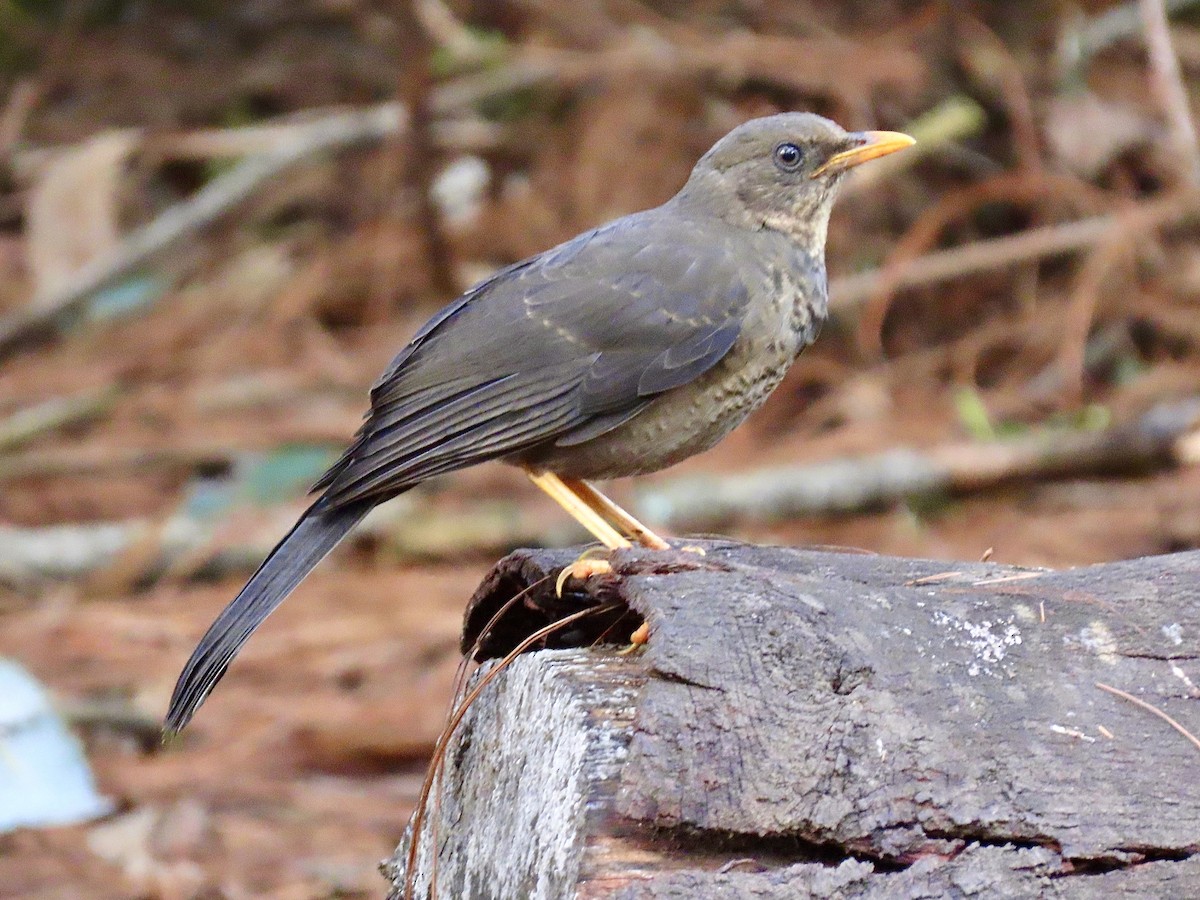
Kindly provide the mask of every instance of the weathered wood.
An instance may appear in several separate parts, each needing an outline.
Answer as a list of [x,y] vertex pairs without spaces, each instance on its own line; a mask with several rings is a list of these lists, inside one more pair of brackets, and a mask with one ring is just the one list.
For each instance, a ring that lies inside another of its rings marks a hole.
[[[1193,897],[1200,894],[1200,750],[1160,718],[1096,686],[1099,682],[1130,692],[1200,732],[1200,552],[1054,572],[707,542],[707,555],[629,551],[615,555],[615,575],[591,580],[582,593],[554,601],[552,574],[577,555],[571,551],[521,552],[503,560],[474,597],[466,622],[469,642],[507,598],[537,584],[485,644],[485,655],[496,656],[569,607],[618,600],[651,622],[652,640],[641,656],[619,656],[610,648],[559,650],[525,655],[486,689],[452,741],[437,812],[439,898],[734,898],[990,896],[1003,897]],[[430,842],[422,847],[417,897],[429,896]],[[387,870],[399,891],[406,845]],[[596,634],[577,628],[571,639],[588,645]],[[625,637],[635,621],[627,617],[614,631]]]

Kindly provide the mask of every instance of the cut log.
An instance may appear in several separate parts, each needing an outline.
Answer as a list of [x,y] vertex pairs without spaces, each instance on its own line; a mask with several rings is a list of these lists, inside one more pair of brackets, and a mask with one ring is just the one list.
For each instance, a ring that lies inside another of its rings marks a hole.
[[[438,847],[435,896],[445,898],[598,898],[1009,897],[1195,897],[1200,891],[1200,747],[1164,719],[1101,685],[1130,693],[1200,735],[1200,553],[1186,553],[1059,572],[704,542],[706,553],[623,551],[613,556],[614,571],[557,600],[553,577],[578,551],[521,551],[501,561],[474,597],[467,614],[467,647],[506,600],[528,591],[481,642],[483,656],[499,657],[546,622],[588,604],[621,607],[563,638],[583,647],[525,654],[486,687],[449,742],[445,774],[422,835],[413,897],[431,897],[432,847]],[[626,639],[642,616],[651,624],[651,642],[636,656],[590,646],[604,629]],[[404,891],[405,841],[385,869],[399,898]]]

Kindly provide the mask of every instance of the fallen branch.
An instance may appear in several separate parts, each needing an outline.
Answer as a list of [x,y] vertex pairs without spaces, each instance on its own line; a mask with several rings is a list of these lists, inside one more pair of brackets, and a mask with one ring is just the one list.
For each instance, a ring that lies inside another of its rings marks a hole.
[[1183,176],[1193,186],[1200,184],[1200,145],[1192,118],[1188,94],[1181,75],[1179,61],[1172,44],[1168,20],[1168,13],[1163,0],[1138,0],[1140,8],[1151,71],[1151,82],[1167,120]]
[[[15,412],[0,422],[0,452],[11,451],[48,432],[95,419],[110,410],[116,402],[119,392],[115,387],[110,386],[99,390],[91,390],[65,397],[56,397],[30,407]],[[0,471],[6,463],[0,460]]]
[[117,450],[102,446],[66,446],[13,455],[0,456],[0,483],[27,478],[95,476],[154,470],[175,472],[227,468],[235,463],[238,450],[228,447],[180,447],[146,450]]
[[[982,272],[1070,254],[1095,246],[1120,227],[1128,213],[1114,213],[1061,224],[1046,226],[1008,236],[978,242],[928,254],[913,260],[893,276],[887,266],[850,276],[833,279],[830,286],[831,308],[835,314],[851,313],[876,294],[885,281],[890,289],[924,287]],[[1139,224],[1149,229],[1160,227],[1179,227],[1200,220],[1200,192],[1189,191],[1149,201],[1138,210]]]
[[[1114,473],[1142,472],[1200,463],[1200,398],[1160,406],[1133,423],[1096,432],[1044,433],[1013,441],[951,444],[924,450],[901,448],[876,455],[800,466],[765,469],[727,476],[682,477],[638,491],[637,508],[651,522],[677,532],[715,530],[733,522],[773,522],[808,516],[839,515],[869,511],[913,496],[983,492],[1003,484]],[[215,524],[182,516],[157,524],[142,520],[35,528],[0,528],[0,578],[19,585],[89,576],[125,561],[122,579],[140,581],[168,574],[213,576],[252,570],[275,542],[294,509],[287,505],[263,522],[251,539],[231,543],[214,540]],[[416,491],[376,510],[358,531],[375,539],[391,558],[404,561],[459,558],[468,553],[491,554],[523,545],[559,545],[580,537],[572,524],[516,502],[480,502],[467,511],[449,511]]]
[[1094,432],[1052,433],[1004,442],[955,444],[924,450],[896,449],[877,455],[812,465],[772,468],[719,478],[708,476],[682,478],[638,492],[637,507],[648,520],[674,530],[713,530],[734,521],[781,521],[804,516],[854,513],[881,507],[912,496],[980,492],[1006,483],[1157,469],[1195,461],[1194,431],[1200,423],[1200,397],[1155,408],[1135,423]]
[[405,114],[398,104],[385,104],[364,110],[338,113],[296,128],[269,153],[248,158],[213,180],[189,199],[167,209],[153,221],[129,234],[114,251],[83,266],[71,283],[41,300],[38,309],[29,309],[0,321],[0,358],[39,335],[49,334],[80,312],[93,295],[119,281],[191,235],[211,225],[254,194],[269,181],[305,161],[323,153],[376,142],[404,127]]
[[[0,526],[0,581],[20,588],[45,582],[83,578],[110,565],[153,533],[153,524],[143,520],[132,520],[27,528]],[[159,539],[158,556],[171,556],[199,543],[207,537],[207,531],[189,521],[177,528],[159,529],[155,535]]]
[[[157,522],[149,518],[36,527],[0,526],[0,582],[25,590],[46,582],[85,579],[120,567],[120,583],[141,583],[167,575],[217,577],[254,570],[301,507],[285,504],[264,517],[251,535],[235,542],[216,540],[218,523],[184,515]],[[521,545],[560,545],[581,537],[571,524],[553,516],[539,517],[535,509],[513,502],[483,502],[468,512],[440,512],[435,504],[408,496],[378,509],[355,532],[378,542],[390,558],[405,562],[463,557],[464,553],[499,553]]]
[[1163,682],[1200,653],[1199,553],[1181,553],[1058,571],[702,541],[706,555],[635,550],[614,553],[612,575],[589,578],[570,593],[571,610],[602,604],[622,605],[650,626],[649,645],[633,657],[599,646],[587,619],[558,640],[570,648],[519,655],[495,681],[492,662],[560,616],[553,580],[580,550],[521,551],[499,562],[469,601],[462,647],[480,646],[470,709],[439,744],[445,755],[444,777],[423,829],[417,815],[385,871],[392,897],[585,897],[589,900],[963,896],[962,884],[985,884],[993,897],[1193,897],[1199,873],[1200,784],[1193,776],[1197,749],[1146,717],[1100,693],[1116,683],[1152,699],[1182,734],[1197,718],[1192,694]]
[[144,753],[153,752],[162,745],[162,727],[160,715],[148,713],[126,698],[80,700],[64,704],[59,711],[68,724],[73,728],[82,731],[106,730],[130,736],[137,741]]

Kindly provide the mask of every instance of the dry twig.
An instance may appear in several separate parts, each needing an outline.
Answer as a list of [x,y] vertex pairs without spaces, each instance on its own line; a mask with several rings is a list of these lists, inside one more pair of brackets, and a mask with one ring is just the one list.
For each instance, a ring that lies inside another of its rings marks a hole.
[[1019,158],[1019,166],[1024,172],[1042,172],[1041,140],[1033,105],[1022,67],[1005,44],[983,21],[960,8],[955,10],[954,24],[961,41],[958,50],[958,58],[967,70],[986,86],[993,87],[1007,110],[1013,145]]
[[1096,687],[1135,704],[1157,716],[1166,722],[1200,750],[1200,740],[1175,719],[1157,707],[1126,692],[1101,682],[1096,682]]
[[1118,222],[1107,237],[1098,244],[1080,267],[1072,287],[1058,360],[1060,379],[1059,392],[1065,404],[1079,403],[1083,397],[1086,352],[1093,322],[1103,289],[1117,263],[1130,257],[1139,229],[1135,227],[1123,228]]
[[995,202],[1030,204],[1043,204],[1048,197],[1057,195],[1069,198],[1075,205],[1094,208],[1102,202],[1096,190],[1072,177],[1041,172],[1018,171],[999,175],[947,194],[925,211],[896,243],[886,262],[878,271],[880,277],[860,316],[858,330],[859,350],[869,358],[880,358],[883,352],[882,337],[884,324],[896,292],[909,267],[919,262],[951,223],[971,215],[983,204]]
[[402,129],[405,119],[403,111],[397,104],[386,104],[360,111],[338,113],[294,130],[288,140],[278,143],[270,153],[249,158],[205,186],[190,199],[171,207],[151,222],[128,235],[113,252],[84,266],[71,283],[43,299],[40,307],[0,320],[0,359],[36,336],[49,333],[81,311],[95,293],[112,285],[194,233],[211,225],[258,191],[266,183],[314,156],[366,143],[374,143]]
[[[1119,214],[1094,217],[1056,225],[1046,226],[1012,235],[927,254],[914,260],[890,277],[886,267],[836,279],[830,283],[831,309],[836,314],[848,314],[873,297],[877,290],[890,279],[892,290],[928,286],[978,273],[1068,254],[1089,248],[1103,240],[1119,222]],[[1200,192],[1186,191],[1144,202],[1145,228],[1178,227],[1200,218]]]
[[1187,92],[1182,80],[1178,59],[1172,45],[1168,22],[1168,14],[1163,0],[1139,0],[1152,75],[1152,86],[1163,108],[1180,161],[1181,172],[1191,186],[1200,185],[1200,146],[1191,113]]
[[[92,420],[105,414],[115,405],[119,392],[114,385],[98,390],[89,390],[82,393],[64,397],[56,397],[31,407],[19,410],[0,422],[0,453],[13,450],[50,431]],[[0,473],[4,470],[6,460],[0,460]]]

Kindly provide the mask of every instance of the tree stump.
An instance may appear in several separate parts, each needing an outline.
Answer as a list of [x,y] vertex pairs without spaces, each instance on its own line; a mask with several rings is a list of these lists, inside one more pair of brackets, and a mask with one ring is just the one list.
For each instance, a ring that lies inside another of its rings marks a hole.
[[[1059,572],[706,542],[706,553],[625,551],[613,555],[614,571],[556,599],[553,576],[579,551],[520,551],[499,562],[469,604],[465,636],[468,648],[505,601],[527,592],[481,641],[480,656],[499,657],[540,626],[582,606],[616,607],[556,639],[577,647],[525,654],[485,689],[450,741],[445,774],[418,853],[415,897],[430,897],[432,846],[438,847],[437,898],[666,898],[941,897],[1200,897],[1200,747],[1154,712],[1100,686],[1126,690],[1200,735],[1200,551]],[[610,640],[625,640],[642,616],[651,625],[651,642],[634,656],[591,645],[607,629]],[[401,897],[407,841],[385,869]]]

